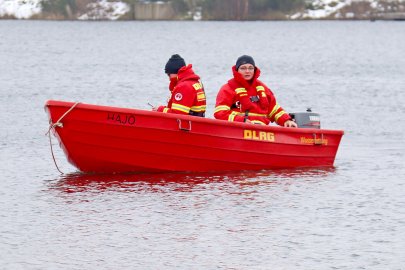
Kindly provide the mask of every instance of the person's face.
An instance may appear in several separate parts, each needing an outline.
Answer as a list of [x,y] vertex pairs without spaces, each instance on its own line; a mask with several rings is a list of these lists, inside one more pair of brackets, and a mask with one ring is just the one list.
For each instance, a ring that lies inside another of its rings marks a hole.
[[170,80],[171,80],[177,77],[177,74],[168,74],[169,81]]
[[242,75],[245,80],[250,80],[252,79],[254,75],[254,71],[255,69],[253,65],[251,64],[244,64],[239,67],[238,72]]

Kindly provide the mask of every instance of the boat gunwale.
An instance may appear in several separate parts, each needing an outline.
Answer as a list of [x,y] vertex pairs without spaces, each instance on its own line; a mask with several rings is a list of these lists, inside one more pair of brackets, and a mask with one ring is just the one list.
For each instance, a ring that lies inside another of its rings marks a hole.
[[[96,111],[135,114],[153,117],[157,117],[178,120],[176,119],[187,120],[206,124],[210,124],[223,127],[226,126],[246,129],[248,127],[249,129],[273,131],[281,132],[302,133],[310,134],[319,133],[339,135],[344,135],[344,131],[342,130],[323,129],[303,128],[288,128],[279,126],[259,125],[246,125],[246,123],[240,122],[233,122],[210,118],[206,118],[187,115],[168,113],[158,112],[139,109],[110,106],[83,103],[79,103],[74,109],[79,109]],[[76,102],[49,100],[45,104],[45,110],[48,107],[62,107],[71,108]]]

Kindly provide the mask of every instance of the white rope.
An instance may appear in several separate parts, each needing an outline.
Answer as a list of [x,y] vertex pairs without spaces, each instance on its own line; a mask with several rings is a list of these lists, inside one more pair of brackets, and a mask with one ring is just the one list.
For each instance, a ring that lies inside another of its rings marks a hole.
[[61,128],[63,127],[63,123],[60,122],[63,118],[75,108],[80,102],[76,102],[73,106],[60,117],[54,124],[50,124],[48,131],[44,134],[47,135],[49,135],[49,139],[51,151],[52,157],[55,165],[58,171],[62,174],[64,174],[59,168],[56,161],[53,150],[51,135],[51,129],[55,129],[55,127],[59,127]]
[[51,152],[54,163],[58,171],[62,174],[64,174],[59,168],[58,166],[54,155],[52,143],[51,136],[50,132],[48,132],[49,136],[49,140],[50,144]]

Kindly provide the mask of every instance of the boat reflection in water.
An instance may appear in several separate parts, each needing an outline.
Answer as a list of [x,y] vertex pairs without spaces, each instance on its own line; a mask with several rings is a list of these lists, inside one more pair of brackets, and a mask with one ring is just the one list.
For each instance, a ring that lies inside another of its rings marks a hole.
[[102,192],[106,191],[129,192],[190,192],[195,190],[199,190],[214,186],[221,186],[229,184],[242,187],[255,186],[263,186],[279,184],[288,185],[297,181],[309,182],[314,181],[318,182],[328,176],[335,173],[335,168],[322,168],[316,169],[313,168],[309,169],[294,169],[263,171],[247,171],[227,173],[176,173],[154,174],[93,174],[73,173],[64,175],[49,184],[49,189],[61,191],[65,193],[86,192]]

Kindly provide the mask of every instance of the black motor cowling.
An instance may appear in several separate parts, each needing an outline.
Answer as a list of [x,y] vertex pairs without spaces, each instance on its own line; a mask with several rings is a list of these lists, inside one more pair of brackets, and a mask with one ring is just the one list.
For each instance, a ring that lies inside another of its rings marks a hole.
[[311,128],[320,129],[320,115],[317,113],[313,113],[311,109],[309,107],[306,112],[293,113],[289,113],[294,122],[295,121],[299,128]]

